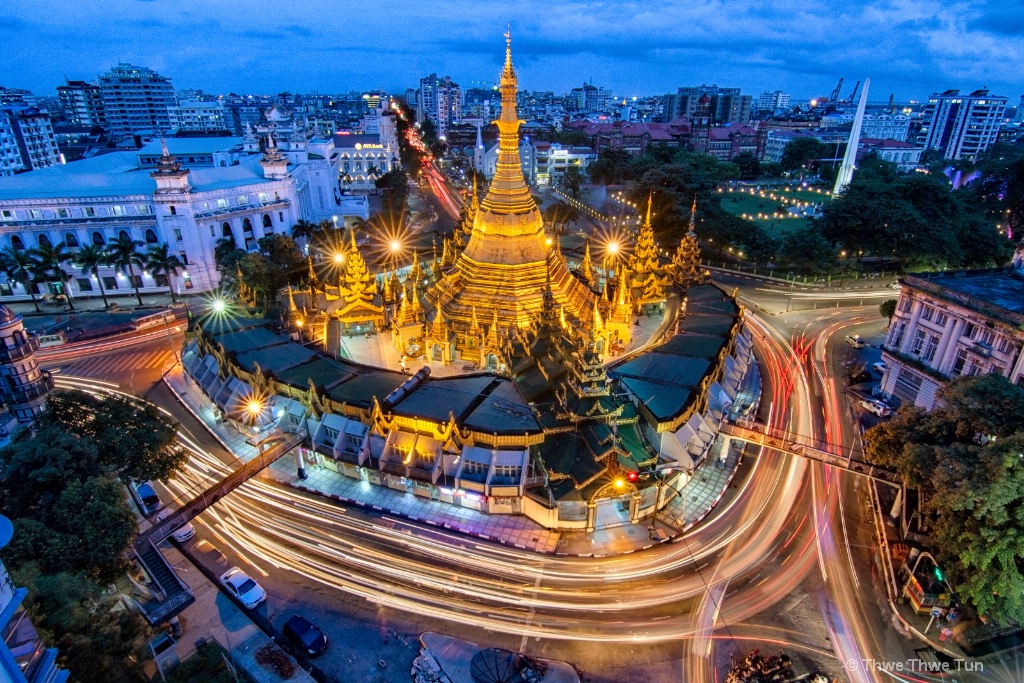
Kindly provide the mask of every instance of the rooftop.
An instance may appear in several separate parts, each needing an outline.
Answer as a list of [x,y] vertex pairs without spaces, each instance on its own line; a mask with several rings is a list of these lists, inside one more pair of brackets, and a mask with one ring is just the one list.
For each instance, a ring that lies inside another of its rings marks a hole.
[[900,280],[905,286],[932,294],[953,303],[961,305],[993,318],[1006,322],[1015,326],[1024,325],[1024,278],[1004,269],[952,272],[920,273],[906,276]]

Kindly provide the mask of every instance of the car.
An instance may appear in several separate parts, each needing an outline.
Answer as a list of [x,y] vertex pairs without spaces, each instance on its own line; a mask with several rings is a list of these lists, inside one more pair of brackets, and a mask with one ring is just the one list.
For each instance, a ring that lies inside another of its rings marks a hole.
[[151,484],[147,481],[143,482],[137,483],[134,486],[136,500],[143,515],[148,517],[154,514],[162,505],[160,498]]
[[327,648],[328,640],[325,634],[317,627],[300,615],[293,615],[283,626],[282,631],[287,638],[297,647],[303,648],[310,657],[320,656]]
[[857,334],[847,335],[845,338],[848,343],[855,348],[861,349],[867,346],[867,344],[861,336]]
[[872,365],[873,370],[878,373],[884,375],[888,368],[887,364],[883,361],[879,361]]
[[869,399],[863,399],[859,401],[860,406],[869,412],[879,417],[889,417],[892,413],[892,408],[880,401]]
[[204,539],[199,541],[193,546],[192,551],[195,555],[202,558],[202,562],[205,566],[219,569],[231,565],[225,555],[208,541]]
[[266,591],[254,580],[237,567],[233,567],[220,576],[220,581],[230,594],[239,599],[246,608],[253,609],[266,600],[267,596]]
[[[171,537],[176,541],[180,543],[184,542],[192,538],[196,534],[196,529],[189,521],[183,525],[178,527],[171,533]],[[174,513],[169,509],[165,509],[157,516],[156,521],[159,523]]]
[[899,281],[893,281],[887,285],[888,288],[897,290],[901,288]]

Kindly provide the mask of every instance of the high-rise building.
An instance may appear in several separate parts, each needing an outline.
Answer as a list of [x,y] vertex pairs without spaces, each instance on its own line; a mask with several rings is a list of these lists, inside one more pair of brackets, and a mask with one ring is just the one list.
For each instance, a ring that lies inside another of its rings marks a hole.
[[772,92],[765,92],[760,95],[757,101],[755,108],[760,111],[774,111],[778,109],[789,109],[791,101],[790,95],[780,90]]
[[121,63],[99,78],[103,103],[108,125],[108,132],[114,137],[125,137],[137,132],[163,132],[170,128],[168,108],[177,106],[174,89],[169,78],[164,77],[146,67],[138,67],[125,63]]
[[29,90],[0,86],[0,106],[12,105],[29,106],[37,106],[37,99]]
[[693,119],[697,112],[699,100],[706,94],[710,99],[710,111],[711,123],[716,124],[738,123],[743,124],[749,123],[752,104],[752,95],[742,95],[740,88],[721,88],[714,84],[679,88],[676,93],[665,95],[663,99],[663,120],[667,122],[682,118]]
[[232,113],[224,106],[223,102],[194,102],[184,102],[177,106],[168,107],[168,114],[171,128],[181,131],[192,132],[235,131]]
[[0,107],[0,176],[57,165],[62,162],[49,115],[46,111],[34,107],[18,106]]
[[568,102],[572,107],[573,111],[585,113],[590,113],[603,112],[607,110],[609,101],[612,96],[611,91],[585,83],[583,86],[571,90],[567,98]]
[[106,122],[100,85],[79,80],[66,80],[65,85],[57,87],[58,97],[66,119],[71,125],[90,127],[98,126],[105,129]]
[[450,77],[439,78],[435,72],[426,77],[421,79],[417,97],[416,107],[418,119],[428,118],[436,127],[438,136],[444,136],[448,125],[461,122],[462,114],[461,90],[458,84],[453,82]]
[[930,96],[922,118],[922,124],[918,141],[926,150],[938,150],[945,159],[974,159],[996,142],[1001,125],[1007,101],[1006,97],[990,95],[987,89],[977,90],[966,96],[961,96],[958,90],[953,89]]

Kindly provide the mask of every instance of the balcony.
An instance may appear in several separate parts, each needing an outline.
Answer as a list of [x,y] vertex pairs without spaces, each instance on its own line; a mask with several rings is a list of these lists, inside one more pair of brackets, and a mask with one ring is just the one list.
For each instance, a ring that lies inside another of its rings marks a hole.
[[41,378],[30,384],[20,386],[13,389],[6,389],[0,390],[0,397],[7,403],[26,403],[45,396],[49,392],[54,389],[54,383],[52,377],[47,373],[41,373]]
[[8,347],[0,345],[0,362],[17,361],[29,356],[39,349],[39,345],[38,341],[34,335],[26,338],[23,342],[14,346]]

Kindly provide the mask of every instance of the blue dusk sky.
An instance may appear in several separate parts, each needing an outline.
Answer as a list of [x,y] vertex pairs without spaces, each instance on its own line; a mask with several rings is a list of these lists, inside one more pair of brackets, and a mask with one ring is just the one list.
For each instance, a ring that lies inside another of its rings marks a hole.
[[621,95],[664,94],[679,86],[706,83],[740,87],[752,94],[779,88],[805,99],[830,93],[840,76],[845,77],[844,95],[863,77],[872,78],[871,100],[884,101],[893,92],[899,100],[922,99],[934,90],[988,88],[1015,103],[1024,89],[1020,60],[1024,50],[1024,4],[989,0],[763,0],[624,2],[589,0],[451,0],[442,3],[429,0],[250,0],[8,0],[0,4],[0,84],[51,95],[64,78],[92,80],[119,60],[150,67],[171,78],[176,88],[200,88],[213,93],[335,92],[379,88],[399,93],[430,72],[451,76],[465,88],[493,84],[501,65],[505,24],[511,21],[514,54],[522,88],[563,92],[587,80]]

